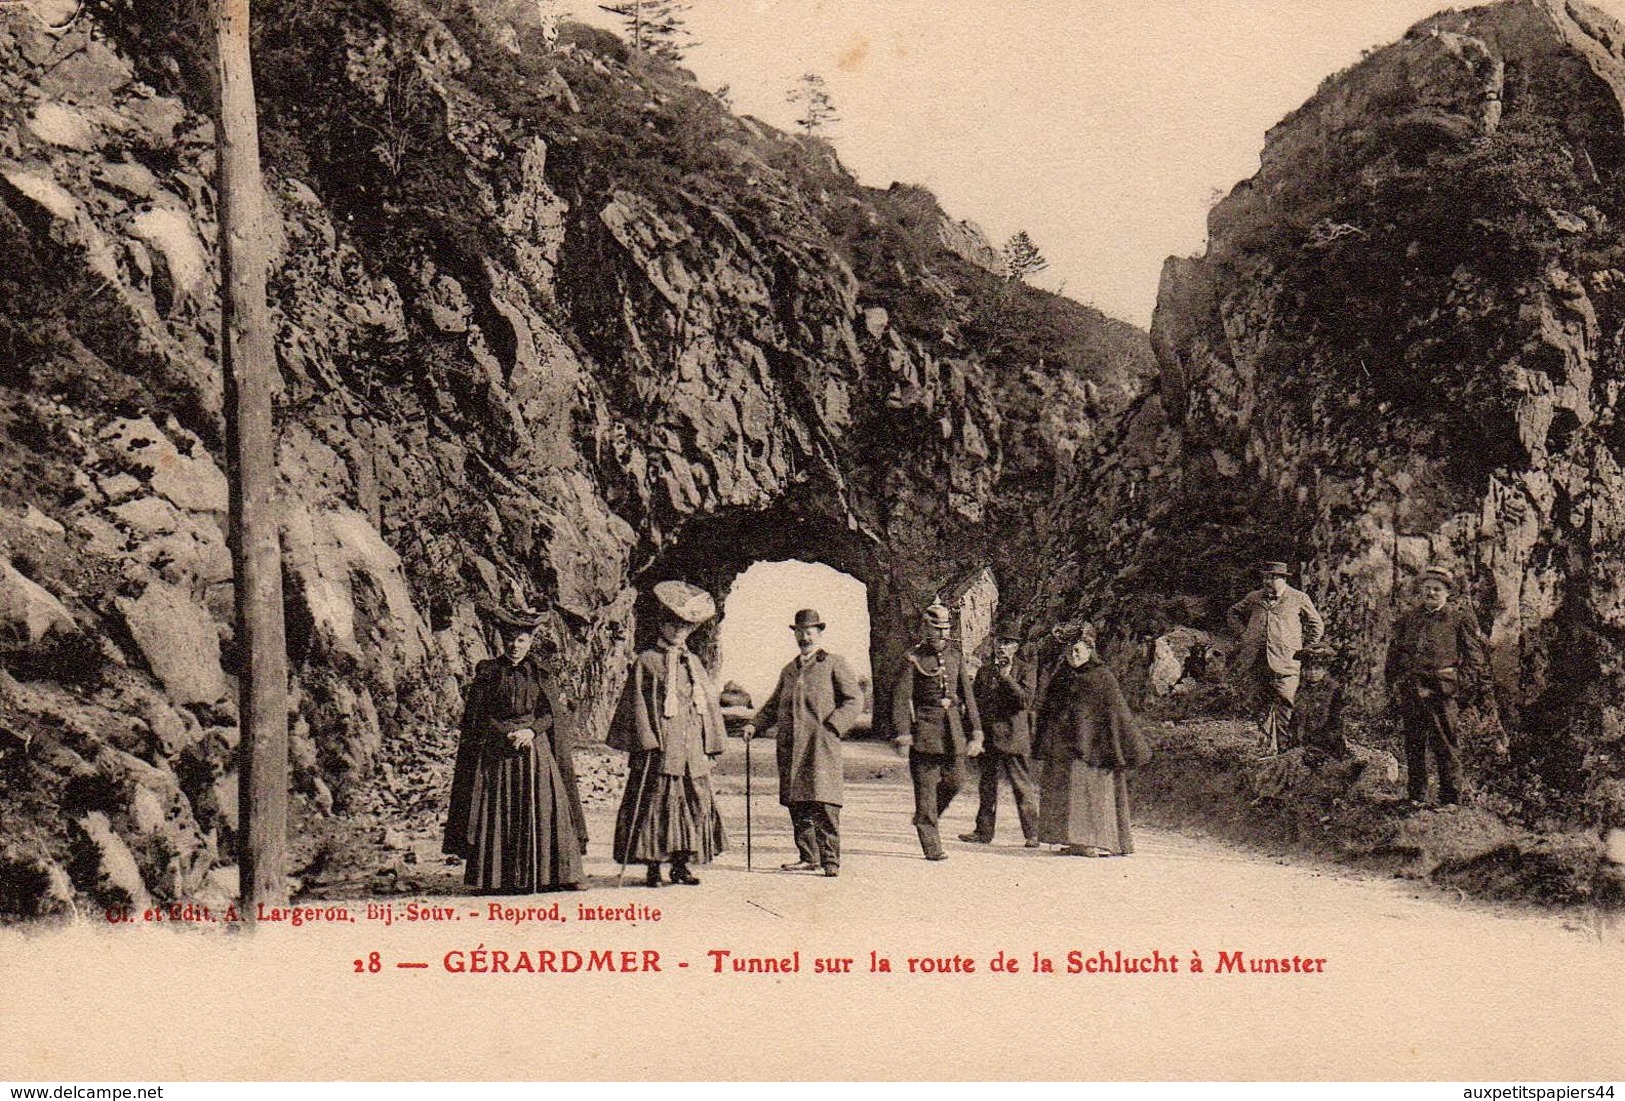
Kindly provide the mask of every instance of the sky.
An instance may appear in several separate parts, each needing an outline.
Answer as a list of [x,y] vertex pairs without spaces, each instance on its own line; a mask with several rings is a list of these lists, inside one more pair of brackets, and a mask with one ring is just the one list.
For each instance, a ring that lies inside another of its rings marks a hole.
[[[996,245],[1024,228],[1051,264],[1031,281],[1143,326],[1149,323],[1163,259],[1203,250],[1206,212],[1217,198],[1256,170],[1266,130],[1309,97],[1324,77],[1358,61],[1363,50],[1397,40],[1411,24],[1448,5],[1431,0],[693,0],[687,20],[696,40],[686,64],[707,89],[727,84],[736,110],[790,130],[796,113],[784,94],[805,71],[823,75],[840,118],[831,135],[842,161],[863,183],[882,188],[895,181],[928,186],[952,216],[980,225]],[[611,27],[616,20],[584,0],[564,0],[572,17]]]
[[797,651],[790,625],[797,610],[811,606],[828,625],[820,643],[825,649],[845,657],[861,677],[870,675],[868,613],[866,587],[859,581],[826,565],[792,561],[771,563],[759,562],[740,574],[724,600],[718,638],[722,681],[735,680],[750,693],[754,707],[760,707],[772,692],[780,671]]

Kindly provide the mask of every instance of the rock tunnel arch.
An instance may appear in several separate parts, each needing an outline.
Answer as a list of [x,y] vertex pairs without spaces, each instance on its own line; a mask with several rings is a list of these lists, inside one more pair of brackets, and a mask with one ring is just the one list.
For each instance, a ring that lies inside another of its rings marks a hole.
[[860,731],[867,731],[872,707],[871,637],[866,587],[859,580],[824,564],[792,560],[759,560],[739,575],[719,603],[720,613],[717,628],[717,683],[733,690],[724,704],[742,707],[741,690],[753,708],[759,708],[772,692],[783,667],[797,652],[792,624],[798,610],[814,608],[827,625],[818,642],[822,648],[845,659],[865,687],[865,707]]
[[[677,578],[699,586],[716,596],[720,610],[736,580],[756,563],[794,561],[822,564],[863,584],[869,621],[869,653],[874,699],[873,736],[890,737],[890,691],[907,651],[916,638],[919,613],[936,596],[948,600],[958,612],[967,654],[980,644],[992,622],[987,592],[996,606],[996,587],[986,566],[971,570],[939,563],[923,563],[849,522],[829,506],[833,498],[807,487],[782,496],[766,509],[733,508],[691,518],[632,578],[639,595],[634,606],[634,646],[651,645],[658,616],[650,591],[657,582]],[[714,668],[720,617],[697,634],[693,645]]]

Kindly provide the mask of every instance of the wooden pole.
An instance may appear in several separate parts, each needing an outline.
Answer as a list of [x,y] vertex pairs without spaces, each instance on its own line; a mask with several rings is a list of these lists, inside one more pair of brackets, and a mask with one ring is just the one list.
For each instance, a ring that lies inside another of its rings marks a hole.
[[218,110],[217,118],[219,235],[222,289],[223,371],[230,493],[230,536],[234,570],[240,730],[239,761],[239,870],[243,917],[253,922],[260,904],[280,905],[288,901],[285,871],[288,789],[287,665],[283,613],[279,520],[273,502],[276,484],[273,392],[277,369],[266,289],[268,250],[250,47],[250,0],[211,0],[217,50]]

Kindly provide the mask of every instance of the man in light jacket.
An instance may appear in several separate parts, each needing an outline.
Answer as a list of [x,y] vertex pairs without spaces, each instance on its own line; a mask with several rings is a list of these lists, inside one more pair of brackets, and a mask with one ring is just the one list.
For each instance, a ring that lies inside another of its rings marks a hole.
[[1269,561],[1261,564],[1262,586],[1235,603],[1226,613],[1230,627],[1241,638],[1232,667],[1252,696],[1258,710],[1264,756],[1280,753],[1282,736],[1289,730],[1301,670],[1297,652],[1318,643],[1326,633],[1323,618],[1307,595],[1287,584],[1288,568],[1285,562]]
[[862,712],[863,696],[859,679],[845,660],[817,645],[826,625],[815,609],[798,610],[792,623],[799,654],[783,668],[777,686],[752,723],[742,731],[748,739],[758,730],[776,729],[780,803],[789,811],[800,860],[782,866],[785,871],[822,871],[826,877],[836,877],[840,865],[839,814],[844,792],[840,742]]

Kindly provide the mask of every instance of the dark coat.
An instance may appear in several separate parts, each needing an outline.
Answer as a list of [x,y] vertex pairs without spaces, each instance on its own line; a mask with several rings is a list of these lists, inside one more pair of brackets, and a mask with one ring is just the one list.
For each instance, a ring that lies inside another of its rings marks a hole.
[[1487,646],[1476,617],[1470,609],[1456,604],[1448,604],[1437,612],[1418,605],[1405,613],[1396,622],[1385,662],[1385,677],[1392,689],[1405,684],[1413,690],[1436,691],[1447,697],[1455,695],[1463,680],[1470,683],[1481,678],[1487,669]]
[[1035,755],[1045,761],[1081,761],[1093,768],[1130,769],[1142,766],[1151,760],[1151,747],[1141,731],[1112,671],[1096,656],[1077,670],[1065,665],[1051,677],[1039,709]]
[[1305,681],[1295,700],[1292,721],[1299,743],[1307,753],[1340,758],[1349,756],[1352,752],[1343,729],[1344,689],[1334,677],[1329,675],[1317,681]]
[[[629,753],[662,751],[662,768],[670,775],[683,775],[685,763],[666,753],[668,742],[666,725],[662,718],[666,682],[667,646],[658,645],[637,655],[624,687],[620,703],[610,725],[605,742],[610,748]],[[720,705],[698,658],[684,650],[683,660],[695,674],[695,691],[703,695],[699,715],[701,722],[701,750],[707,759],[723,753],[725,733]]]
[[905,657],[894,693],[893,722],[898,738],[911,738],[914,753],[960,756],[966,751],[966,733],[961,717],[962,708],[973,731],[981,733],[982,725],[970,676],[959,651],[950,647],[938,655],[922,644],[911,650]]
[[1016,662],[1008,671],[997,669],[991,660],[980,667],[974,681],[974,695],[982,721],[986,724],[987,748],[1002,753],[1025,756],[1031,753],[1032,700],[1034,695],[1032,669]]
[[528,727],[536,732],[538,743],[545,742],[563,780],[571,818],[581,845],[587,842],[586,825],[573,766],[573,711],[565,704],[555,680],[533,653],[515,666],[503,655],[478,663],[465,698],[442,850],[449,854],[467,857],[468,832],[479,761],[493,739],[505,739],[508,733]]
[[774,692],[754,720],[758,730],[776,729],[780,803],[787,806],[793,802],[816,802],[839,805],[844,797],[840,742],[863,710],[862,688],[855,673],[842,658],[819,649],[805,665],[794,659],[784,667]]

